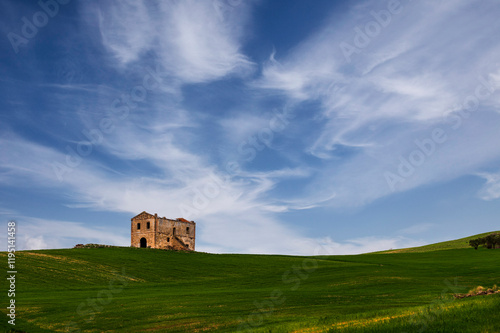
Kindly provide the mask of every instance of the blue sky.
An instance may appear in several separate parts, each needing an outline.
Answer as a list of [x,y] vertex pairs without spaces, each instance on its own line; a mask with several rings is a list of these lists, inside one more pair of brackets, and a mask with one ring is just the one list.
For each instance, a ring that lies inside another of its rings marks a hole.
[[500,229],[500,41],[500,4],[496,1],[443,0],[439,1],[255,1],[233,0],[197,1],[92,1],[45,0],[40,1],[3,1],[0,5],[2,43],[0,57],[0,214],[5,223],[14,218],[18,223],[18,249],[71,247],[77,243],[130,244],[130,218],[144,210],[171,218],[184,217],[197,222],[197,251],[219,252],[304,254],[323,253],[348,254],[425,244]]

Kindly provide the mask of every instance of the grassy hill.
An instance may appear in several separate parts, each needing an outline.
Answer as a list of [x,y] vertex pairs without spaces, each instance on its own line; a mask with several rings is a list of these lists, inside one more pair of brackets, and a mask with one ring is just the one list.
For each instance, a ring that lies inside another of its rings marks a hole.
[[[461,239],[455,249],[427,248],[428,252],[377,253],[347,256],[300,257],[293,256],[186,253],[147,249],[121,248],[69,249],[17,252],[17,315],[16,330],[29,332],[333,332],[500,332],[500,294],[454,300],[452,294],[465,292],[479,285],[490,287],[500,283],[500,250],[463,248]],[[4,331],[10,328],[4,319],[0,327]],[[6,263],[6,253],[2,252],[0,256]],[[2,306],[0,311],[6,314],[6,307]]]
[[491,232],[483,233],[454,240],[446,241],[418,247],[409,248],[393,250],[386,251],[382,251],[379,253],[413,253],[434,251],[441,250],[459,249],[466,248],[470,248],[469,241],[480,237],[484,237],[492,233],[496,232],[500,232],[500,231],[493,231]]

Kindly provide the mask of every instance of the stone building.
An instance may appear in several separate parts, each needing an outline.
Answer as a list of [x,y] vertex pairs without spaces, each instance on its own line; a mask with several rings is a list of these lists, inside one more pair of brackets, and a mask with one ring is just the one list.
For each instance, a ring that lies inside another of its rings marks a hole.
[[182,250],[189,250],[194,251],[195,247],[195,231],[196,225],[193,221],[189,221],[183,218],[171,219],[160,217],[156,214],[152,215],[144,211],[131,219],[131,246],[135,247]]

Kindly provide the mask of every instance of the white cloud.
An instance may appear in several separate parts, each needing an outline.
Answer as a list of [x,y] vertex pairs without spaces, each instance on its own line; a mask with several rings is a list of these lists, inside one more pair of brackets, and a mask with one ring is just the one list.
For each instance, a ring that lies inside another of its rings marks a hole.
[[[203,251],[251,253],[313,254],[319,248],[328,248],[331,254],[350,254],[398,247],[398,240],[354,240],[344,243],[338,243],[328,239],[317,239],[303,236],[275,217],[273,213],[283,211],[296,204],[286,203],[282,206],[264,198],[280,179],[308,176],[308,171],[301,169],[287,169],[264,172],[242,172],[237,179],[224,179],[208,166],[201,164],[187,176],[180,170],[185,167],[180,163],[174,163],[164,168],[176,176],[176,181],[172,182],[160,177],[114,177],[90,159],[75,168],[63,183],[55,182],[57,178],[50,167],[50,160],[64,161],[64,155],[53,150],[16,137],[3,142],[7,155],[12,154],[11,149],[19,153],[14,167],[3,161],[1,166],[14,172],[17,180],[28,179],[30,186],[59,187],[66,193],[72,193],[70,205],[101,210],[127,212],[134,214],[143,210],[179,217],[183,215],[198,222],[197,249]],[[21,249],[70,247],[77,243],[90,242],[117,245],[128,245],[128,221],[120,228],[97,228],[74,222],[47,220],[21,216],[18,220]],[[145,142],[138,149],[148,161],[154,161],[154,154],[150,154],[156,147]],[[136,159],[134,146],[125,140],[122,147],[129,147],[132,160]],[[186,216],[186,212],[193,214]]]
[[[455,104],[461,102],[462,94],[474,88],[470,86],[471,79],[476,81],[478,75],[489,73],[494,63],[493,54],[500,49],[498,44],[483,40],[479,32],[483,30],[499,30],[498,25],[486,6],[470,11],[461,10],[473,4],[469,1],[455,2],[446,1],[439,3],[425,1],[404,4],[401,14],[394,15],[390,23],[358,54],[354,54],[352,63],[348,64],[339,47],[341,42],[353,43],[355,35],[354,27],[363,26],[374,19],[369,13],[383,8],[360,6],[352,10],[350,15],[339,20],[333,15],[331,20],[323,29],[301,44],[289,55],[278,61],[273,58],[264,68],[263,77],[258,83],[259,87],[284,90],[293,98],[308,99],[320,99],[324,104],[324,114],[334,117],[350,115],[357,122],[363,124],[358,117],[372,121],[378,118],[396,118],[408,120],[424,120],[441,118]],[[464,26],[464,20],[468,22],[481,20],[480,24]],[[452,43],[458,40],[468,40],[468,43]],[[483,51],[479,54],[473,50],[479,48]]]
[[152,45],[156,36],[149,12],[148,8],[143,1],[127,0],[123,1],[115,1],[103,3],[101,8],[97,7],[93,13],[97,16],[103,44],[116,56],[121,63],[126,64],[132,61],[138,60],[142,53],[148,50]]
[[[40,235],[38,236],[21,236],[21,249],[29,250],[50,249],[51,247],[47,243],[44,238],[44,237]],[[61,240],[62,239],[57,239],[57,244],[60,244]],[[24,242],[24,245],[22,245],[22,242]]]
[[[469,175],[479,169],[491,165],[500,158],[500,152],[496,143],[500,140],[500,133],[497,129],[499,118],[495,113],[484,111],[463,120],[462,126],[454,131],[448,124],[438,123],[432,127],[414,126],[380,133],[383,137],[379,144],[364,149],[348,159],[329,161],[327,166],[318,172],[315,178],[304,192],[309,197],[314,197],[318,199],[330,197],[334,193],[338,194],[328,204],[336,207],[365,205],[379,198],[399,192],[407,191],[428,184],[436,184]],[[446,136],[446,141],[442,143],[435,143],[433,152],[428,155],[424,154],[415,141],[430,140],[432,131],[437,128],[442,129]],[[409,161],[410,155],[415,152],[424,158],[405,174],[398,172],[404,160]],[[398,181],[392,189],[385,176],[389,172],[402,178]],[[476,130],[481,127],[481,131]]]
[[485,179],[486,182],[479,192],[478,194],[481,199],[486,200],[494,200],[500,198],[500,173],[479,173],[477,175]]
[[[123,151],[127,148],[129,155],[118,155],[123,159],[137,160],[136,150],[141,153],[140,157],[156,165],[160,171],[157,176],[129,178],[125,175],[117,177],[89,158],[71,170],[62,183],[57,181],[57,177],[51,168],[51,162],[58,161],[64,163],[65,155],[49,148],[15,137],[2,141],[3,149],[8,157],[17,154],[15,164],[10,164],[8,159],[0,160],[0,166],[10,173],[8,180],[16,179],[16,185],[23,181],[33,187],[41,186],[47,188],[54,187],[61,188],[63,193],[71,193],[69,205],[73,207],[83,207],[108,211],[128,212],[134,214],[143,210],[180,217],[180,216],[203,221],[201,230],[225,229],[216,237],[200,235],[199,242],[226,249],[232,248],[239,252],[251,250],[269,253],[287,253],[288,247],[284,248],[286,241],[274,242],[250,242],[255,237],[265,238],[257,234],[249,238],[249,229],[255,231],[260,227],[265,227],[270,237],[278,239],[286,229],[280,222],[267,216],[264,212],[275,211],[277,206],[262,200],[263,195],[272,188],[277,179],[289,177],[300,177],[304,175],[304,171],[287,169],[269,172],[243,173],[237,179],[225,178],[214,172],[215,169],[193,155],[191,161],[183,156],[189,152],[178,155],[168,153],[177,149],[175,145],[162,143],[158,147],[154,144],[155,136],[140,136],[143,140],[139,147],[132,143],[137,139],[129,132],[129,139],[122,141],[122,145],[114,148]],[[101,242],[124,245],[123,237],[113,238],[116,233],[88,228],[78,223],[57,221],[48,221],[32,218],[30,223],[23,224],[24,248],[46,247],[64,247],[75,238],[96,239]],[[157,157],[157,151],[160,147],[164,149],[167,157]],[[289,237],[296,243],[303,238],[294,235]],[[175,180],[171,182],[164,174],[171,174]],[[240,241],[235,242],[237,235],[241,235]],[[122,230],[128,231],[129,227],[125,226]],[[296,249],[301,253],[307,249]],[[292,231],[286,233],[293,235]]]
[[[84,223],[67,221],[37,218],[19,215],[16,218],[16,250],[54,249],[55,248],[70,248],[79,243],[93,243],[122,246],[130,246],[130,241],[129,228],[110,228],[106,226],[89,226]],[[1,246],[6,248],[6,239],[1,239]]]
[[59,183],[56,174],[52,168],[51,162],[65,160],[64,154],[59,153],[52,149],[38,144],[29,142],[18,136],[4,134],[3,140],[0,142],[0,146],[4,152],[0,157],[0,165],[4,169],[0,177],[0,182],[10,185],[21,186],[28,186],[31,181],[35,181],[37,185],[52,186]]
[[240,4],[241,8],[231,8],[224,17],[219,15],[214,1],[189,1],[172,3],[161,2],[161,7],[168,22],[160,32],[166,37],[161,45],[161,52],[166,61],[165,64],[175,71],[178,76],[189,82],[197,82],[210,80],[234,73],[244,74],[251,69],[252,63],[240,51],[239,39],[241,35],[241,29],[246,19],[245,4]]
[[123,65],[138,59],[147,52],[153,52],[158,55],[167,71],[185,82],[193,83],[211,81],[231,74],[244,75],[252,71],[253,63],[240,52],[243,26],[248,19],[248,7],[251,3],[243,2],[237,5],[226,4],[219,1],[161,1],[154,3],[139,0],[135,1],[118,1],[102,4],[98,8],[93,4],[86,5],[90,23],[97,14],[104,46],[116,56]]
[[[500,45],[483,32],[500,32],[500,25],[495,17],[496,2],[489,1],[478,7],[471,1],[403,2],[401,14],[393,15],[391,22],[363,48],[353,55],[349,64],[339,47],[343,41],[354,45],[355,27],[363,28],[369,22],[375,20],[369,12],[387,9],[383,5],[366,2],[350,9],[350,14],[338,19],[335,12],[322,29],[296,47],[291,53],[276,60],[278,53],[264,66],[263,75],[255,84],[260,88],[283,91],[292,100],[321,102],[321,108],[316,109],[316,116],[323,121],[312,144],[304,151],[324,160],[325,165],[304,196],[320,201],[333,197],[329,205],[362,205],[392,193],[383,176],[385,171],[394,171],[398,166],[400,156],[406,158],[416,148],[415,141],[428,137],[434,128],[445,128],[449,139],[410,177],[396,190],[404,191],[426,184],[444,181],[469,174],[482,165],[487,165],[498,157],[498,150],[493,142],[498,142],[497,131],[488,123],[498,121],[490,112],[500,109],[499,92],[480,100],[479,112],[463,117],[463,125],[455,132],[445,117],[462,109],[465,97],[474,96],[476,87],[481,84],[480,76],[488,79],[494,88],[498,83],[494,76],[498,69],[498,61],[493,55],[500,53]],[[474,150],[474,144],[483,147],[480,151]]]

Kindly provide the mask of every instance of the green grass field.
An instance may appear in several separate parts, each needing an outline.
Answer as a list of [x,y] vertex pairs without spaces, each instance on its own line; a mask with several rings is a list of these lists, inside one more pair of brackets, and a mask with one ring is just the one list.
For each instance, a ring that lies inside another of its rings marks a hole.
[[[123,248],[69,249],[17,252],[16,309],[17,313],[15,329],[21,332],[340,332],[500,332],[500,294],[454,300],[452,294],[465,292],[479,285],[487,287],[500,284],[500,250],[474,249],[462,246],[463,240],[457,240],[455,246],[443,243],[427,247],[418,251],[410,250],[347,256],[298,257],[294,256],[187,253],[147,249]],[[6,306],[2,305],[2,332],[14,328],[7,323]],[[8,288],[4,278],[2,294],[6,295]],[[7,262],[6,253],[2,251],[0,260]]]

